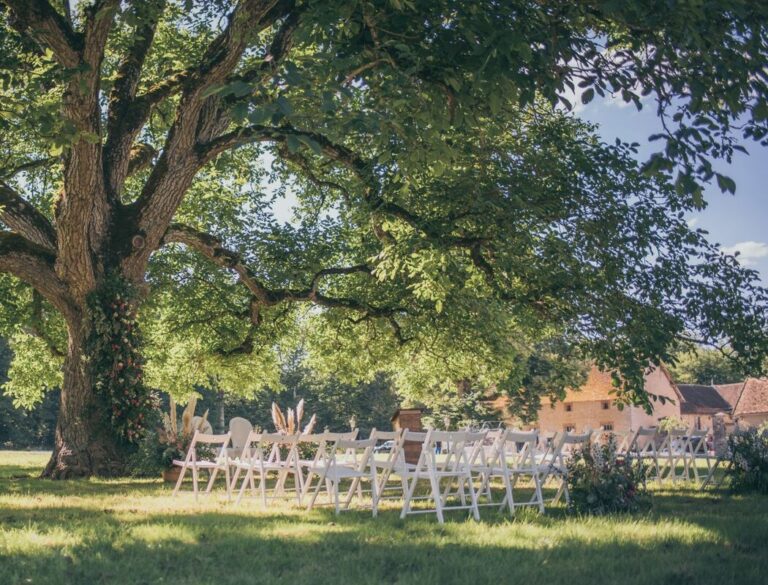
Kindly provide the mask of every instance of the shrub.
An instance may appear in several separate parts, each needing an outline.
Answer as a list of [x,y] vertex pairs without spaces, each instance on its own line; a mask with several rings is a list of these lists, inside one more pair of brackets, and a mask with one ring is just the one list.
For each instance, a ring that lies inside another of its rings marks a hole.
[[737,429],[730,436],[728,440],[728,457],[731,464],[728,471],[731,487],[736,491],[743,492],[754,491],[768,495],[768,429],[752,427],[748,429]]
[[637,510],[648,501],[646,485],[646,470],[640,461],[626,458],[618,454],[615,436],[612,433],[604,444],[594,445],[575,452],[567,464],[567,483],[570,494],[570,509],[575,512],[599,515],[618,512],[632,512]]
[[681,418],[673,416],[668,416],[660,420],[658,426],[660,431],[667,432],[678,430],[685,430],[688,428],[685,422]]

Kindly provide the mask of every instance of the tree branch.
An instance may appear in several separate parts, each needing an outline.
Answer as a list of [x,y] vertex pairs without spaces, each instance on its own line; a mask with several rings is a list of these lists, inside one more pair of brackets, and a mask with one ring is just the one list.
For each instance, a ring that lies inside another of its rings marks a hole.
[[106,41],[114,20],[115,15],[119,9],[120,0],[96,0],[93,5],[86,9],[86,20],[84,30],[85,39],[82,54],[83,60],[90,68],[89,74],[95,79],[100,79],[100,66],[104,56]]
[[0,170],[0,181],[10,179],[20,173],[48,165],[56,161],[58,159],[51,157],[33,160],[22,163],[12,168],[8,169]]
[[279,302],[266,287],[251,271],[242,261],[239,254],[224,247],[219,239],[190,227],[179,224],[173,224],[166,232],[163,239],[163,243],[181,243],[198,252],[219,266],[225,268],[234,270],[239,276],[241,281],[259,301],[265,306],[271,305]]
[[72,69],[76,68],[80,63],[83,40],[81,35],[75,33],[69,23],[51,6],[47,0],[0,0],[4,4],[10,8],[13,17],[9,23],[22,34],[29,34],[41,47],[50,49],[57,60],[62,66]]
[[6,184],[0,181],[0,220],[14,232],[24,237],[33,243],[45,248],[51,253],[55,251],[57,239],[55,231],[51,223],[32,205],[25,200],[14,190]]
[[406,312],[401,308],[378,307],[356,299],[340,297],[331,297],[318,292],[319,282],[323,277],[333,275],[346,275],[358,273],[371,274],[372,270],[368,265],[362,264],[345,267],[332,267],[320,270],[313,275],[309,286],[302,289],[269,289],[241,259],[239,254],[224,247],[218,238],[183,225],[174,224],[167,231],[163,240],[164,243],[181,243],[200,253],[220,267],[234,270],[238,275],[242,284],[247,287],[254,297],[258,307],[274,306],[282,302],[311,302],[320,306],[353,310],[368,314],[373,317],[388,317],[396,313]]
[[146,245],[134,251],[122,264],[127,274],[142,274],[150,254],[159,244],[176,210],[192,182],[194,176],[201,166],[196,148],[199,128],[206,123],[200,116],[216,109],[211,108],[204,112],[206,100],[205,90],[227,78],[236,67],[251,38],[283,15],[274,9],[279,6],[289,7],[292,2],[277,0],[241,0],[231,14],[226,28],[208,47],[199,65],[185,81],[175,120],[169,133],[161,155],[139,197],[132,207],[137,229],[144,237]]
[[141,22],[134,31],[134,41],[118,67],[116,78],[110,97],[107,127],[107,138],[104,149],[104,161],[106,180],[106,185],[110,192],[110,197],[117,201],[125,178],[131,173],[131,151],[134,140],[144,125],[151,105],[150,103],[134,102],[145,59],[154,40],[156,28],[166,4],[166,0],[153,0],[142,4],[135,3],[132,7]]
[[364,186],[364,200],[373,214],[381,213],[398,218],[432,238],[453,245],[461,244],[463,239],[449,236],[436,229],[423,219],[398,204],[384,200],[379,194],[379,182],[374,173],[373,165],[345,146],[334,142],[318,132],[299,130],[288,124],[277,127],[269,127],[261,125],[254,125],[238,129],[220,136],[206,144],[199,147],[201,161],[208,162],[223,152],[247,144],[257,142],[273,142],[284,145],[290,136],[305,138],[315,142],[324,156],[342,165],[355,174]]
[[63,358],[67,354],[56,346],[56,345],[45,332],[43,328],[43,297],[34,287],[32,290],[32,314],[29,322],[24,327],[24,331],[28,334],[36,337],[40,339],[45,343],[51,354],[55,357]]
[[27,240],[19,235],[6,232],[0,232],[0,271],[8,272],[32,286],[61,312],[67,320],[79,317],[79,311],[71,301],[67,288],[57,275],[54,268],[54,256],[50,251]]
[[293,1],[290,6],[281,8],[282,11],[289,10],[289,14],[275,35],[264,59],[259,65],[238,75],[228,78],[228,81],[242,81],[247,83],[264,82],[270,76],[274,74],[279,64],[288,53],[292,45],[293,38],[293,34],[298,25],[300,20],[301,10],[293,7]]

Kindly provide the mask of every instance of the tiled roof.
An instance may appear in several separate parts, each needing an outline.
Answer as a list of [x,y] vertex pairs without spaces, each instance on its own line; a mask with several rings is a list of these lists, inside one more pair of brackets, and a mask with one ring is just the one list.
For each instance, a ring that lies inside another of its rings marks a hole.
[[737,383],[723,384],[713,386],[726,402],[727,401],[732,408],[735,407],[744,386],[745,382],[742,381]]
[[745,381],[743,391],[742,391],[733,413],[737,416],[744,414],[768,413],[768,378],[757,379],[755,378],[750,378]]
[[[593,366],[590,370],[587,380],[578,390],[568,389],[564,402],[611,401],[615,399],[615,388],[612,384],[612,380],[610,372],[604,372]],[[547,404],[550,402],[548,398],[542,398],[542,404]]]
[[678,384],[677,387],[682,396],[681,409],[681,414],[714,414],[720,412],[730,412],[731,406],[720,394],[714,386],[700,385]]

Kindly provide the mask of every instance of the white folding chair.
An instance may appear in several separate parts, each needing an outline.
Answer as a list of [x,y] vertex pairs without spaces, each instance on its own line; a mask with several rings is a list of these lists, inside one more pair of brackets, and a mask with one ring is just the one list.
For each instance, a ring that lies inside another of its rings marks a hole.
[[234,417],[229,422],[229,431],[231,435],[231,446],[229,449],[229,453],[231,457],[237,457],[242,453],[250,434],[253,430],[253,426],[247,419],[240,417]]
[[655,479],[661,483],[662,475],[659,459],[658,448],[664,438],[656,429],[640,427],[634,434],[629,442],[626,455],[628,458],[640,460],[643,463],[649,462],[650,466],[647,472],[647,479]]
[[[444,523],[444,512],[448,510],[470,510],[475,520],[480,520],[470,463],[475,459],[477,450],[481,449],[485,433],[457,432],[450,432],[430,430],[425,438],[419,459],[413,470],[400,468],[402,472],[407,474],[408,482],[408,489],[405,495],[401,518],[405,518],[407,514],[435,513],[440,524]],[[426,480],[430,482],[430,492],[428,498],[434,502],[434,508],[413,510],[411,505],[418,482]],[[451,484],[455,481],[458,485],[460,501],[458,505],[448,505],[447,501]],[[439,459],[436,453],[436,445],[438,441],[447,446]],[[467,504],[465,488],[469,493],[470,504]],[[447,480],[447,485],[443,488],[440,483]]]
[[[540,513],[545,513],[541,476],[543,470],[541,465],[536,458],[537,445],[539,444],[539,431],[518,431],[510,430],[500,437],[497,443],[496,454],[489,476],[501,477],[505,490],[505,495],[499,508],[501,511],[506,505],[513,516],[516,507],[529,506],[537,506]],[[515,502],[514,495],[514,490],[519,478],[530,477],[534,487],[534,495],[527,501]]]
[[[173,465],[181,467],[181,471],[173,492],[173,496],[177,495],[180,489],[187,470],[192,471],[193,489],[196,501],[198,497],[198,470],[206,470],[211,474],[205,491],[208,495],[220,470],[225,474],[227,498],[231,500],[230,479],[230,468],[227,453],[227,448],[230,442],[230,433],[218,435],[206,434],[196,430],[184,460],[173,460]],[[198,458],[198,449],[199,445],[209,445],[213,447],[214,455],[210,458]]]
[[[401,433],[400,441],[396,449],[392,453],[388,463],[384,465],[377,461],[376,464],[381,471],[379,482],[380,487],[387,487],[387,481],[394,482],[399,480],[401,493],[399,497],[404,499],[408,490],[408,481],[414,473],[417,467],[417,463],[407,462],[406,453],[407,444],[417,444],[420,448],[420,454],[424,447],[428,433],[423,431],[411,431],[405,428]],[[414,500],[429,499],[429,496],[414,496],[410,499]],[[378,493],[381,500],[384,491],[380,489]],[[393,475],[396,479],[391,479]],[[386,499],[396,499],[394,497]]]
[[[378,508],[376,467],[372,463],[373,450],[376,444],[376,439],[352,440],[326,434],[323,445],[318,447],[318,454],[308,472],[304,485],[304,495],[312,494],[306,509],[311,511],[324,484],[329,497],[333,501],[336,514],[349,509],[353,497],[356,492],[362,505],[362,492],[361,483],[363,479],[369,480],[372,503],[372,515],[376,517]],[[341,481],[351,481],[342,505],[340,499]],[[312,481],[317,477],[315,487],[312,492]]]
[[[381,431],[373,429],[369,437],[375,442],[371,463],[375,468],[377,476],[377,487],[376,492],[377,504],[382,500],[401,499],[408,487],[402,475],[399,480],[395,480],[396,485],[391,481],[392,474],[396,475],[396,469],[401,463],[403,456],[403,446],[405,438],[404,430],[386,431]],[[399,495],[385,495],[389,492],[396,492],[400,491]],[[380,450],[384,445],[388,445],[388,449]]]
[[570,496],[567,484],[567,465],[569,457],[578,449],[590,448],[590,439],[592,432],[588,431],[580,434],[567,432],[562,434],[557,444],[552,451],[547,461],[541,464],[542,473],[541,478],[541,484],[542,486],[551,478],[559,483],[557,491],[551,502],[556,504],[564,494],[567,502],[565,503],[570,503]]
[[537,445],[536,456],[537,462],[542,463],[549,460],[552,452],[559,442],[559,432],[547,432],[539,434],[539,440]]
[[231,482],[233,491],[241,472],[246,471],[235,503],[240,502],[247,487],[250,486],[252,494],[256,493],[255,478],[259,479],[259,488],[263,506],[267,506],[267,483],[270,473],[276,473],[276,482],[271,499],[283,496],[285,492],[285,482],[289,475],[294,475],[294,486],[297,502],[300,503],[303,477],[299,465],[297,445],[298,445],[299,435],[285,435],[276,433],[264,434],[252,431],[247,438],[241,454],[238,458],[230,460],[230,464],[236,468]]
[[[689,480],[689,470],[688,445],[690,437],[688,429],[670,429],[663,437],[658,453],[660,458],[664,459],[664,467],[662,470],[662,476],[674,482],[680,480]],[[681,463],[683,468],[679,474],[677,470]]]
[[698,461],[702,459],[705,461],[707,468],[705,478],[708,478],[712,470],[712,464],[707,444],[708,429],[704,429],[700,430],[692,429],[689,438],[687,446],[687,456],[689,463],[689,469],[692,469],[694,478],[696,482],[703,481],[698,470]]

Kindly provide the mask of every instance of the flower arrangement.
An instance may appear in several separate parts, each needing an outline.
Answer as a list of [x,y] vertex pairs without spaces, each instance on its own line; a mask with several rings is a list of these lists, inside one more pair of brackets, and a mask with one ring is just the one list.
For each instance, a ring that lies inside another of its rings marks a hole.
[[575,452],[567,464],[566,479],[570,495],[570,509],[575,512],[599,515],[618,512],[630,512],[638,510],[647,499],[646,478],[646,468],[639,462],[619,455],[615,436],[611,433],[604,443],[589,446]]
[[[195,411],[197,398],[193,396],[186,406],[182,414],[180,426],[178,420],[177,409],[174,399],[170,397],[169,412],[163,413],[159,427],[155,430],[148,432],[140,444],[137,453],[131,458],[130,467],[134,475],[143,476],[150,476],[171,468],[173,460],[183,460],[196,430],[203,430],[207,423],[208,410],[202,416],[195,421]],[[196,446],[198,458],[206,458],[213,455],[205,445]]]
[[[272,403],[271,409],[272,419],[277,433],[292,435],[296,433],[301,427],[301,422],[304,415],[304,399],[300,400],[295,409],[288,408],[285,415],[276,403]],[[303,434],[311,434],[316,424],[316,415],[313,414],[307,424],[301,432]]]
[[768,428],[757,428],[751,427],[747,429],[737,429],[728,437],[728,448],[727,452],[730,463],[727,474],[729,478],[731,487],[734,491],[743,492],[753,491],[759,493],[768,494]]
[[[208,409],[196,422],[194,414],[198,397],[192,396],[182,414],[180,427],[177,421],[177,411],[174,399],[170,397],[169,412],[162,415],[162,425],[157,433],[158,443],[163,449],[161,457],[161,463],[168,468],[174,459],[181,459],[185,457],[195,431],[202,430],[207,425]],[[204,446],[199,446],[197,456],[201,455],[200,450]]]

